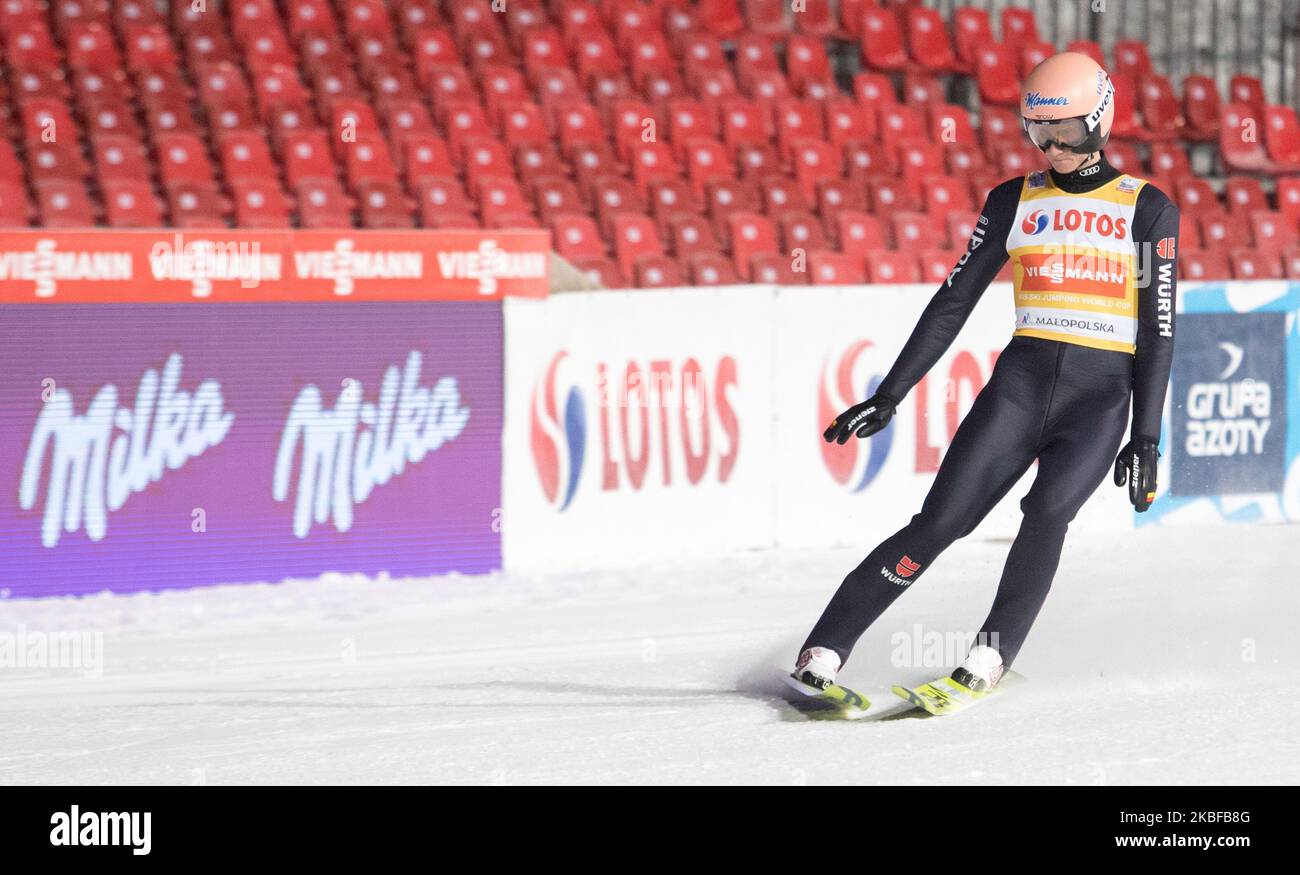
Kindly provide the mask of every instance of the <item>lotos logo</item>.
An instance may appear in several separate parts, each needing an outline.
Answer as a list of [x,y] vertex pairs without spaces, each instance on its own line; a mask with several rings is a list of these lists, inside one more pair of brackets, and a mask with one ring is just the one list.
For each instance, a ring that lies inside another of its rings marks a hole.
[[631,359],[614,362],[573,359],[562,350],[552,360],[532,396],[530,419],[530,443],[543,494],[561,512],[573,503],[588,449],[588,428],[593,459],[590,491],[621,493],[728,483],[737,462],[740,444],[740,419],[736,405],[738,388],[737,361],[723,354],[708,372],[696,357]]
[[871,369],[863,366],[865,352],[875,345],[869,340],[860,340],[850,345],[832,364],[829,357],[823,364],[818,398],[816,439],[821,451],[824,463],[834,480],[852,492],[860,492],[878,475],[889,453],[894,433],[893,429],[887,428],[864,441],[853,437],[844,445],[825,442],[820,435],[826,426],[844,410],[875,392],[883,377],[880,373],[867,374]]
[[[546,500],[563,512],[571,502],[578,484],[585,454],[587,424],[585,404],[577,386],[563,382],[557,390],[557,376],[561,366],[568,356],[561,350],[554,357],[534,390],[530,407],[530,447]],[[561,400],[560,395],[566,385],[568,390]]]
[[897,564],[895,570],[900,577],[909,578],[921,569],[921,563],[916,562],[905,554]]
[[1053,210],[1050,216],[1040,209],[1029,213],[1022,222],[1021,231],[1027,235],[1035,235],[1041,233],[1049,227],[1056,232],[1079,232],[1122,240],[1127,238],[1128,220],[1121,216],[1115,216],[1108,213],[1070,208]]
[[1042,233],[1047,227],[1049,221],[1047,215],[1041,210],[1035,210],[1027,215],[1022,223],[1022,232],[1029,235],[1036,235]]

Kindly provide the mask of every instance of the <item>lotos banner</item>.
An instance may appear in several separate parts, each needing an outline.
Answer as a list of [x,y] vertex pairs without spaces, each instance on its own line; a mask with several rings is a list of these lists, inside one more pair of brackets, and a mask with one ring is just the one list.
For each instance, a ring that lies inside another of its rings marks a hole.
[[559,569],[660,560],[668,556],[715,555],[772,544],[772,295],[770,289],[734,287],[675,291],[569,294],[540,301],[510,300],[505,304],[507,343],[504,473],[507,484],[503,522],[503,548],[508,568]]
[[229,231],[78,231],[0,230],[0,304],[48,302],[67,303],[300,302],[344,300],[398,301],[429,300],[498,300],[505,296],[545,297],[549,282],[549,232],[536,230],[496,231],[315,231],[305,230]]
[[175,305],[21,305],[0,307],[0,590],[13,597],[148,589],[311,576],[331,571],[420,575],[444,572],[483,573],[500,566],[501,307],[482,303],[360,303],[349,308],[325,304],[228,304],[212,308]]

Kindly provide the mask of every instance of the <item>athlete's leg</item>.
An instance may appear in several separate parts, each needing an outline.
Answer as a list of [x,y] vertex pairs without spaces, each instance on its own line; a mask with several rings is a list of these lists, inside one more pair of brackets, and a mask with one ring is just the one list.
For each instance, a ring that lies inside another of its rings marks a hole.
[[833,648],[845,662],[860,636],[910,584],[915,581],[952,542],[972,531],[1031,465],[1048,403],[1035,388],[1035,372],[1026,359],[1004,353],[992,380],[978,396],[969,414],[961,423],[921,509],[905,527],[881,543],[843,581],[805,642],[804,648],[817,646]]
[[1038,471],[1031,489],[1021,501],[1022,524],[1009,553],[990,614],[981,629],[979,641],[997,649],[1007,667],[1014,661],[1046,598],[1059,563],[1067,528],[1081,507],[1111,471],[1128,418],[1128,391],[1105,398],[1090,397],[1075,403],[1039,455]]

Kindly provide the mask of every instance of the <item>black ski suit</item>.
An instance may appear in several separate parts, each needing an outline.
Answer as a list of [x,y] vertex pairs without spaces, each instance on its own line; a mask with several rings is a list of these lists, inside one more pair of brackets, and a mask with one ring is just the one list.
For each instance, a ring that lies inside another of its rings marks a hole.
[[[1039,467],[1032,487],[1020,502],[1024,518],[1009,553],[991,610],[980,631],[980,641],[997,649],[1008,667],[1014,661],[1047,595],[1059,561],[1068,524],[1113,467],[1133,400],[1132,436],[1158,441],[1173,348],[1173,305],[1178,211],[1166,195],[1148,183],[1138,192],[1131,229],[1138,251],[1136,350],[1135,354],[1031,336],[1015,336],[999,357],[991,377],[957,431],[921,509],[904,528],[882,542],[843,581],[803,647],[832,647],[845,661],[861,635],[911,583],[915,583],[953,541],[970,533],[1038,459]],[[1024,177],[998,185],[987,198],[976,234],[960,267],[936,292],[879,391],[900,401],[947,350],[984,291],[1008,259],[1007,238],[1018,212]],[[1120,176],[1102,157],[1101,169],[1086,176],[1052,174],[1051,182],[1065,195],[1096,190]]]

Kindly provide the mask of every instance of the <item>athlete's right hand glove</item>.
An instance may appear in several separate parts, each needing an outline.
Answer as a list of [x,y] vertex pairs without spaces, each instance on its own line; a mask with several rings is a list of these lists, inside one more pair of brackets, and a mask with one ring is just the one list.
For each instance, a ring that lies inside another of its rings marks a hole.
[[1142,437],[1135,437],[1121,449],[1115,461],[1114,483],[1118,486],[1124,486],[1127,481],[1130,500],[1137,513],[1145,512],[1154,501],[1157,487],[1157,468],[1159,455],[1157,443]]
[[859,438],[866,438],[883,429],[893,416],[899,400],[879,392],[865,401],[851,407],[834,420],[825,431],[823,437],[827,443],[845,444],[854,433]]

